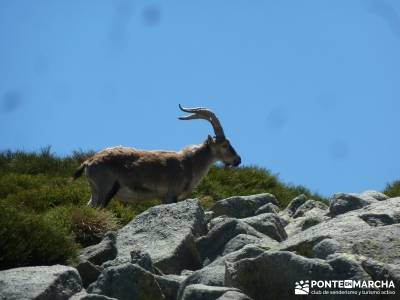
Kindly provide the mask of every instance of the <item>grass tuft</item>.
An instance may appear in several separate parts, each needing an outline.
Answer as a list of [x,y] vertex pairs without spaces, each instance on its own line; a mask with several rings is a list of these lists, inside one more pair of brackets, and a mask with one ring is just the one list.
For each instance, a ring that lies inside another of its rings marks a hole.
[[118,221],[114,214],[110,211],[102,209],[96,209],[85,206],[77,206],[69,205],[67,206],[60,206],[50,210],[46,213],[45,218],[54,223],[60,222],[64,228],[73,233],[76,242],[85,247],[100,242],[106,232],[118,229]]
[[383,193],[392,198],[395,197],[400,197],[400,180],[396,181],[395,181],[387,185]]

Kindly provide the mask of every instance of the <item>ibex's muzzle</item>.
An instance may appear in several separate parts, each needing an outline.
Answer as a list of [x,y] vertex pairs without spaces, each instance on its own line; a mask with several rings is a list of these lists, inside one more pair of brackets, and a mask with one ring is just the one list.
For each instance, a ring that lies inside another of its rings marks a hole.
[[235,158],[235,160],[233,164],[234,167],[236,167],[240,165],[241,163],[241,158],[239,155],[236,160]]

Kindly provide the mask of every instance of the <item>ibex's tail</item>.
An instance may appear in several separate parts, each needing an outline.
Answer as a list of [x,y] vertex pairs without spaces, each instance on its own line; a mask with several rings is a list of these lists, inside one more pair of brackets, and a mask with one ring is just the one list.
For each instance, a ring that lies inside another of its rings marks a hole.
[[75,172],[73,175],[72,179],[73,177],[73,181],[74,180],[80,177],[85,169],[86,165],[85,163],[82,163],[79,167]]

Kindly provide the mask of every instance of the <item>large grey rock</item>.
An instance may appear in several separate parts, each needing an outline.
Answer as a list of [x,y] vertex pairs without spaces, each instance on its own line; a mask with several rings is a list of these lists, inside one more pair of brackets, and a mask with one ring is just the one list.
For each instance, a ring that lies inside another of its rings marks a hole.
[[137,299],[156,300],[165,299],[154,277],[151,273],[136,265],[130,263],[126,263],[118,266],[108,268],[104,270],[96,282],[90,285],[87,290],[90,293],[103,295],[123,300]]
[[273,213],[266,213],[242,219],[243,221],[251,226],[260,232],[279,242],[285,240],[287,237],[284,227],[285,223],[277,214]]
[[[332,256],[328,261],[306,258],[287,251],[267,251],[260,255],[254,258],[243,259],[232,263],[227,261],[226,266],[226,271],[225,284],[239,289],[256,300],[265,300],[267,294],[270,299],[294,300],[294,295],[293,291],[296,281],[305,280],[343,280],[347,279],[356,280],[366,280],[371,279],[361,266],[351,259],[341,255]],[[316,295],[314,299],[326,299],[327,295]]]
[[[152,273],[159,275],[163,275],[163,274],[158,268],[154,266],[153,262],[149,253],[144,250],[140,248],[136,248],[133,244],[132,246],[132,250],[133,249],[130,254],[131,258],[129,262],[133,264],[136,264],[146,270]],[[123,256],[119,256],[121,257],[118,257],[113,260],[103,263],[101,267],[104,269],[110,267],[114,267],[123,264],[127,262],[127,258]]]
[[154,276],[162,292],[165,297],[165,300],[176,300],[177,298],[178,292],[180,285],[186,278],[186,276],[182,276],[171,274],[169,275],[162,275],[164,276],[154,275]]
[[113,298],[102,295],[96,294],[89,294],[85,291],[83,289],[82,291],[78,293],[73,295],[69,300],[118,300],[115,298]]
[[[400,256],[399,252],[400,246],[400,224],[391,225],[382,227],[373,227],[367,230],[352,232],[334,237],[334,241],[337,243],[335,251],[337,253],[349,253],[357,255],[361,257],[368,257],[380,262],[400,265]],[[316,247],[318,247],[317,243]]]
[[256,245],[250,245],[245,246],[241,249],[237,251],[230,253],[226,256],[220,257],[215,260],[210,264],[200,270],[196,271],[185,279],[180,286],[177,299],[181,299],[184,291],[187,286],[193,284],[202,284],[212,286],[225,286],[225,262],[234,262],[244,258],[249,258],[256,257],[263,253],[266,250]]
[[228,291],[223,294],[223,295],[216,299],[219,300],[252,300],[251,298],[244,294],[240,292],[236,291]]
[[274,195],[268,193],[259,194],[248,196],[236,196],[221,200],[215,203],[211,209],[214,213],[214,216],[218,216],[225,215],[229,217],[240,218],[244,218],[254,216],[257,209],[264,205],[268,203],[272,203],[278,206],[278,202]]
[[284,213],[291,217],[292,216],[294,215],[297,210],[301,205],[307,201],[307,196],[303,194],[301,194],[289,202],[288,206],[284,209],[283,213]]
[[368,205],[378,200],[368,195],[361,196],[357,194],[349,193],[351,194],[345,193],[335,193],[330,200],[330,206],[329,210],[331,216],[336,216],[345,213],[349,211],[356,210]]
[[81,251],[79,256],[79,260],[83,262],[88,261],[96,265],[100,265],[107,261],[111,260],[115,258],[117,254],[116,241],[116,232],[108,232],[100,243],[85,248]]
[[212,211],[205,211],[205,220],[207,223],[212,219],[214,218],[214,212]]
[[286,240],[281,243],[275,248],[279,250],[295,251],[298,253],[307,257],[314,257],[312,250],[316,244],[327,238],[331,238],[360,230],[365,230],[370,228],[369,225],[357,216],[340,215],[340,216],[318,224],[291,236]]
[[130,254],[131,256],[131,262],[132,264],[136,264],[143,268],[144,269],[152,273],[156,273],[155,272],[152,260],[149,253],[144,251],[141,249],[134,249],[136,250],[132,250]]
[[116,244],[118,252],[117,259],[118,262],[131,261],[130,251],[140,249],[149,253],[155,266],[164,273],[169,274],[173,273],[177,274],[184,269],[195,269],[201,266],[201,259],[197,251],[194,240],[195,236],[206,234],[207,228],[203,211],[197,199],[190,199],[184,201],[172,204],[166,204],[153,207],[139,215],[123,228],[118,231]]
[[192,270],[187,270],[185,269],[181,271],[180,276],[184,276],[187,277],[191,275],[196,271]]
[[[400,222],[400,197],[392,198],[385,201],[375,202],[368,206],[357,211],[346,214],[350,216],[354,214],[358,216],[370,225],[373,226],[386,225],[395,224]],[[368,219],[373,219],[373,217],[382,221],[376,223],[374,222],[368,222]]]
[[[285,230],[288,236],[292,236],[311,227],[328,220],[331,218],[327,214],[327,209],[322,209],[318,207],[314,207],[309,210],[305,211],[301,210],[304,214],[301,216],[296,216],[296,218],[288,218],[285,220],[289,220],[288,224],[285,226]],[[298,208],[301,209],[302,205]],[[303,205],[307,203],[307,200]],[[315,200],[310,200],[313,201]]]
[[308,256],[313,257],[315,257],[323,259],[335,253],[340,252],[341,245],[334,239],[330,238],[325,238],[319,241],[318,241],[308,249],[306,244],[303,245],[304,253],[308,254]]
[[379,201],[381,201],[388,200],[389,198],[388,196],[380,192],[373,190],[368,190],[360,194],[361,197],[366,197],[371,198],[371,197]]
[[213,286],[209,286],[201,284],[195,284],[187,286],[182,297],[182,300],[215,300],[227,292],[231,291],[236,292],[238,292],[238,290],[234,288],[222,287]]
[[327,217],[323,216],[311,216],[309,217],[305,217],[303,221],[301,223],[301,230],[303,230],[303,231],[311,227],[321,223],[322,222],[328,219]]
[[375,281],[379,280],[386,281],[386,280],[393,281],[395,287],[400,287],[400,265],[387,264],[375,261],[371,259],[367,258],[361,262],[363,268],[371,277]]
[[223,262],[219,262],[218,264],[211,264],[201,269],[196,271],[185,279],[181,284],[178,291],[178,295],[177,299],[181,299],[184,290],[188,285],[193,284],[201,284],[213,286],[224,286],[225,266]]
[[70,267],[59,265],[49,266],[24,267],[0,271],[0,298],[10,300],[26,300],[30,299],[57,300],[67,299],[82,289],[82,284],[81,279],[76,269]]
[[307,201],[300,205],[297,209],[293,215],[293,218],[296,218],[305,216],[307,212],[311,211],[313,209],[318,208],[319,210],[326,211],[328,210],[328,206],[325,204],[319,201],[311,200],[307,200]]
[[268,238],[268,237],[256,230],[245,222],[241,220],[232,218],[225,218],[220,222],[216,223],[208,233],[208,234],[197,239],[196,244],[199,251],[204,262],[203,264],[206,265],[222,254],[224,247],[231,239],[240,234],[244,234],[251,235],[258,238]]
[[239,234],[230,240],[223,248],[220,256],[224,256],[228,254],[236,251],[239,250],[245,246],[249,244],[257,244],[261,242],[261,239],[252,235],[244,234]]
[[232,219],[230,217],[223,215],[221,216],[219,216],[214,218],[209,221],[209,230],[210,230],[216,226],[218,224],[222,222],[224,222],[228,219]]
[[267,203],[256,210],[255,215],[257,215],[265,213],[278,213],[280,210],[278,206],[272,203]]
[[376,201],[363,208],[345,213],[311,227],[292,236],[278,245],[276,249],[282,250],[295,251],[303,256],[325,258],[334,253],[343,253],[352,254],[358,257],[367,257],[383,263],[399,264],[400,262],[398,251],[400,247],[400,242],[398,238],[400,234],[400,198],[394,198],[384,201]]
[[88,285],[97,280],[98,277],[101,273],[103,269],[102,267],[93,264],[89,261],[84,261],[79,263],[76,267],[81,277],[83,286],[86,288]]
[[284,210],[281,211],[277,214],[287,223],[283,225],[288,236],[291,236],[295,234],[319,223],[325,220],[331,218],[328,216],[329,210],[328,206],[324,202],[308,199],[306,195],[302,194],[293,199]]

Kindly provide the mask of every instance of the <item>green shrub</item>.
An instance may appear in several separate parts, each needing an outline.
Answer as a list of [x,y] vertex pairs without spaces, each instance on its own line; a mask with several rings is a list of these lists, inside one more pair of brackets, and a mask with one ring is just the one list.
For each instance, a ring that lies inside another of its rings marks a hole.
[[[39,212],[45,211],[56,206],[68,204],[81,204],[87,202],[90,196],[89,190],[87,186],[83,181],[79,181],[71,183],[67,178],[47,178],[46,182],[41,180],[45,177],[37,174],[36,176],[30,175],[29,176],[33,177],[31,187],[27,183],[25,189],[20,186],[18,181],[13,184],[9,181],[7,189],[13,192],[6,193],[3,189],[3,194],[8,194],[4,198],[9,202],[15,203],[29,209]],[[36,179],[40,177],[40,181]]]
[[0,199],[6,197],[10,194],[14,194],[20,191],[37,188],[44,184],[48,181],[47,176],[43,175],[35,175],[37,176],[26,174],[6,173],[4,174],[0,174]]
[[207,209],[216,201],[225,198],[237,195],[248,195],[268,192],[276,196],[279,201],[281,207],[285,207],[293,198],[301,194],[305,194],[313,199],[321,201],[324,200],[320,195],[312,194],[309,190],[302,186],[294,186],[282,183],[276,175],[272,175],[269,171],[263,168],[256,167],[224,168],[213,166],[208,174],[196,189],[192,196],[201,198],[203,204]]
[[55,222],[46,218],[42,215],[38,215],[27,211],[20,207],[0,199],[0,269],[5,269],[15,267],[34,265],[49,265],[58,263],[63,264],[70,262],[75,258],[78,247],[74,240],[72,233],[58,222]]
[[57,157],[50,152],[50,147],[45,147],[38,153],[35,152],[11,151],[0,152],[0,173],[15,173],[36,175],[41,174],[67,176],[71,176],[74,170],[79,166],[78,155],[74,157],[69,157],[63,158]]
[[146,201],[130,204],[123,203],[114,199],[109,204],[107,207],[108,210],[112,211],[119,221],[121,226],[125,225],[131,221],[135,216],[141,213],[151,207],[157,205],[161,204],[161,201],[157,200]]
[[45,218],[53,223],[59,223],[62,227],[67,228],[68,232],[73,232],[76,242],[85,247],[96,243],[100,242],[105,233],[109,231],[116,230],[118,227],[118,222],[115,216],[109,211],[100,209],[96,209],[85,206],[77,206],[70,205],[66,206],[60,206],[50,210],[46,213]]
[[383,193],[390,197],[400,197],[400,179],[399,181],[395,181],[387,185]]

